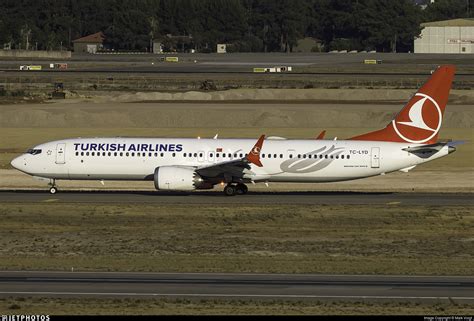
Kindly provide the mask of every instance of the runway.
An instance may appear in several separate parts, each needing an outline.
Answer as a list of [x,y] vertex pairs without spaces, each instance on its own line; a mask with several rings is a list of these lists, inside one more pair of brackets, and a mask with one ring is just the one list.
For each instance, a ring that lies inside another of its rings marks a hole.
[[182,297],[219,298],[284,299],[343,300],[427,300],[434,301],[447,300],[470,303],[474,302],[474,281],[472,277],[442,276],[438,277],[422,276],[392,276],[284,274],[246,274],[186,273],[125,273],[95,272],[15,272],[0,272],[0,296],[30,296],[34,295],[58,297],[94,297],[98,296],[109,297]]
[[307,205],[313,204],[336,205],[407,205],[412,206],[416,205],[427,206],[474,206],[474,199],[470,193],[396,193],[374,192],[250,192],[246,195],[227,197],[221,191],[203,192],[193,192],[189,193],[183,192],[143,191],[89,191],[85,192],[75,191],[61,191],[53,196],[46,191],[23,191],[5,190],[0,192],[0,203],[10,202],[19,203],[94,203],[127,204],[200,204],[256,204],[267,205],[284,204]]

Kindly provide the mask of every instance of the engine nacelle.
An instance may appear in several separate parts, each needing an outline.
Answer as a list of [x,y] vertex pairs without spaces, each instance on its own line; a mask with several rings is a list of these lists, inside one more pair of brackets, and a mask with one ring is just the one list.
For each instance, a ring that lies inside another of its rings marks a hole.
[[204,181],[192,168],[186,168],[174,166],[163,166],[155,168],[154,177],[154,182],[156,190],[166,190],[185,191],[189,191],[197,189],[212,189],[213,185],[209,183]]

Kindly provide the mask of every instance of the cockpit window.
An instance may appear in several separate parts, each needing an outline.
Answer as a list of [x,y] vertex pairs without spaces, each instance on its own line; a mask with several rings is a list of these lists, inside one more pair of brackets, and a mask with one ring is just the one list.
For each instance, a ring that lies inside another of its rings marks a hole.
[[40,149],[30,149],[26,152],[29,154],[36,155],[41,154],[42,150]]

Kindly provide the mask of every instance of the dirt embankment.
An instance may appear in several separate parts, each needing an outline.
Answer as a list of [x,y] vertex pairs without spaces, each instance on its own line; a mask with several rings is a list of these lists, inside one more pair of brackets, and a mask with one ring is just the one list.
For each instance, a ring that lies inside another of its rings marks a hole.
[[[112,96],[110,94],[94,99],[98,101],[134,102],[147,101],[215,101],[219,102],[226,101],[250,101],[254,102],[263,101],[286,102],[331,102],[335,103],[350,102],[354,103],[361,102],[377,103],[386,102],[404,102],[416,91],[411,89],[235,89],[233,90],[207,92],[193,91],[173,93],[157,92],[144,92],[128,93]],[[474,92],[467,90],[451,90],[450,103],[459,104],[467,104],[474,103]]]
[[[353,104],[345,103],[341,104],[325,103],[316,104],[302,103],[281,103],[277,104],[263,103],[258,104],[238,103],[212,104],[204,102],[188,103],[137,103],[97,102],[82,100],[66,101],[50,104],[28,104],[6,105],[0,106],[0,128],[116,128],[120,127],[135,128],[244,128],[255,127],[280,128],[285,127],[298,128],[302,127],[311,128],[326,128],[330,127],[349,128],[376,128],[386,125],[401,108],[404,103],[392,104],[383,103],[377,104]],[[474,108],[470,105],[461,105],[451,104],[446,110],[443,123],[443,128],[472,128],[474,123]]]

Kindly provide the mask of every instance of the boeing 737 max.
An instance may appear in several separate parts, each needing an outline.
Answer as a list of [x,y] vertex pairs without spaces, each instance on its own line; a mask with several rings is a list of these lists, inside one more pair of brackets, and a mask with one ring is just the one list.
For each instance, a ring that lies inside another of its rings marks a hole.
[[257,141],[246,139],[116,138],[83,138],[54,141],[36,146],[11,162],[13,167],[30,175],[50,179],[50,193],[57,193],[56,180],[106,180],[153,181],[157,190],[189,191],[199,189],[212,189],[215,185],[225,183],[224,193],[228,195],[245,194],[248,190],[246,184],[257,182],[332,182],[358,179],[398,171],[407,171],[420,164],[443,157],[455,151],[454,142],[438,142],[438,135],[455,71],[455,66],[440,66],[429,79],[385,128],[345,140],[322,140],[323,133],[315,140],[291,140],[260,137]]

